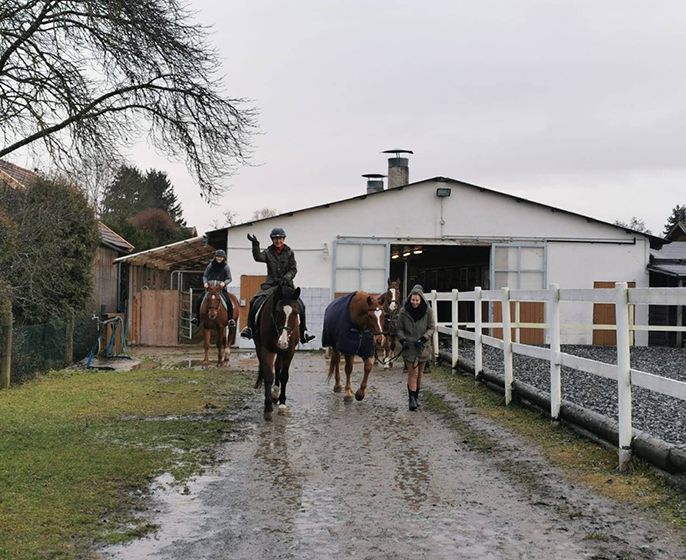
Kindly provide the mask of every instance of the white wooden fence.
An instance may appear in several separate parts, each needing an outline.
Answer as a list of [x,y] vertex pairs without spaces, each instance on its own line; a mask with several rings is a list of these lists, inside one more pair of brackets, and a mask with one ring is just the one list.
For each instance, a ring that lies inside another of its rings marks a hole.
[[[686,382],[671,379],[631,368],[630,361],[631,331],[651,330],[686,331],[686,327],[635,325],[630,321],[634,305],[686,306],[686,288],[628,288],[627,283],[616,283],[615,288],[595,289],[561,289],[553,283],[548,290],[511,290],[507,288],[485,291],[478,287],[474,291],[441,293],[434,291],[426,295],[436,319],[437,327],[433,342],[434,353],[438,354],[438,333],[450,335],[453,367],[457,368],[460,337],[474,341],[474,368],[476,376],[483,370],[482,353],[484,344],[501,349],[503,354],[505,403],[509,404],[512,398],[513,368],[512,356],[516,353],[548,361],[550,365],[550,417],[559,420],[561,400],[561,367],[564,366],[617,381],[618,390],[619,470],[625,470],[631,458],[631,443],[633,438],[632,417],[632,387],[637,386],[686,401]],[[616,330],[617,365],[609,364],[560,352],[561,333],[564,328],[598,328],[598,325],[569,325],[560,323],[560,302],[582,302],[615,304],[616,324],[605,328]],[[544,302],[546,310],[546,323],[522,323],[512,321],[509,302]],[[517,334],[520,328],[532,328],[547,329],[550,347],[533,346],[512,341],[512,328]],[[483,321],[481,304],[485,302],[502,302],[502,322],[492,323]],[[474,322],[458,323],[458,301],[474,303]],[[452,321],[439,323],[437,319],[437,304],[440,300],[452,302]],[[484,329],[502,328],[503,339],[484,334]]]

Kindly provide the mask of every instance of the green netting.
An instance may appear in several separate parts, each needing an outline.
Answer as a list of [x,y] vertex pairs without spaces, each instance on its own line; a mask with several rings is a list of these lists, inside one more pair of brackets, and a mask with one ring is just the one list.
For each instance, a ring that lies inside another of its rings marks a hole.
[[[66,357],[67,347],[67,321],[53,321],[45,324],[33,325],[14,325],[13,330],[11,381],[14,384],[30,379],[43,372],[68,366]],[[97,325],[89,318],[82,317],[75,320],[73,344],[74,362],[84,359],[97,340]]]

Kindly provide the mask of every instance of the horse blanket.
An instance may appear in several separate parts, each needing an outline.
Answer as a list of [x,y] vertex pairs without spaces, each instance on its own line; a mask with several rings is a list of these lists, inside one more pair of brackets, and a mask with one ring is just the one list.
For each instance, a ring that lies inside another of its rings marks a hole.
[[341,297],[331,302],[327,307],[325,311],[322,335],[322,345],[326,347],[330,346],[340,353],[348,355],[357,355],[363,358],[368,358],[374,356],[374,347],[373,334],[368,330],[360,330],[352,323],[349,308],[355,292]]

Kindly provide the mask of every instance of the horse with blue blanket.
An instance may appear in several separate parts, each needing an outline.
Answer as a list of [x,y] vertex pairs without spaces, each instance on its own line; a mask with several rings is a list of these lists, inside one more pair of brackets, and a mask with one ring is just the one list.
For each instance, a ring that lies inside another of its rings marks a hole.
[[377,347],[383,346],[385,337],[382,331],[381,322],[382,311],[379,300],[365,291],[357,291],[332,301],[325,310],[322,340],[323,347],[331,347],[331,356],[327,381],[335,375],[334,392],[342,392],[339,368],[340,355],[344,355],[346,380],[344,401],[349,402],[353,400],[353,393],[351,380],[354,356],[362,357],[364,364],[364,375],[360,386],[354,395],[356,400],[361,401],[365,397],[369,375],[373,366]]

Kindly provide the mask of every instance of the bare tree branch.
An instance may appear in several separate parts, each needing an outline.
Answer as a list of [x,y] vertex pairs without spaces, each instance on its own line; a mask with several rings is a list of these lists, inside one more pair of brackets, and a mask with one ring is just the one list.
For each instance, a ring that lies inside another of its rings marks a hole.
[[152,146],[171,157],[184,158],[203,195],[210,199],[221,193],[226,180],[250,155],[250,135],[255,129],[256,112],[245,99],[228,97],[223,94],[219,57],[207,42],[207,29],[191,22],[191,15],[180,0],[1,0],[0,5],[0,158],[27,146],[35,150],[41,144],[61,169],[116,166],[123,160],[122,151],[145,131]]

